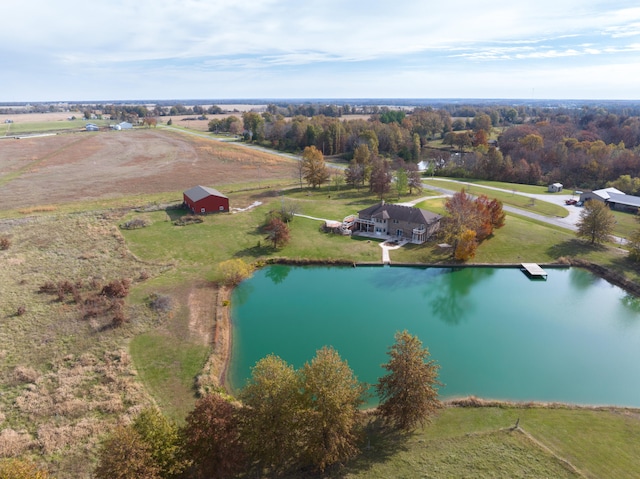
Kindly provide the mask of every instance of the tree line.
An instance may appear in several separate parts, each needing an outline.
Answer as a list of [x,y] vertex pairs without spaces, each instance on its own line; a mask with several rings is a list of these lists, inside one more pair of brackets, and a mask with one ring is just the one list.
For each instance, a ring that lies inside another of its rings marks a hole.
[[[366,145],[372,153],[391,159],[399,158],[407,162],[429,161],[435,174],[477,178],[533,184],[543,184],[557,182],[580,188],[600,188],[624,175],[640,179],[640,118],[633,109],[614,113],[602,108],[557,109],[500,107],[415,108],[411,110],[392,110],[382,106],[367,119],[348,119],[322,114],[311,116],[304,114],[289,116],[282,108],[274,107],[263,113],[250,112],[210,121],[210,131],[244,134],[246,140],[283,151],[302,151],[311,145],[327,156],[338,155],[348,160],[354,157],[359,146]],[[430,147],[437,139],[445,148],[437,149]],[[461,118],[454,115],[474,115]]]
[[[323,471],[335,464],[343,464],[357,456],[366,438],[365,427],[373,415],[360,409],[367,397],[369,388],[358,380],[346,361],[330,346],[316,351],[315,357],[297,370],[276,355],[270,355],[257,362],[246,384],[235,399],[221,392],[213,392],[199,399],[180,428],[154,408],[143,411],[132,423],[116,427],[105,439],[100,450],[94,477],[100,479],[112,479],[136,477],[155,478],[222,478],[245,474],[273,476],[305,470]],[[382,366],[386,371],[374,387],[380,401],[373,413],[384,425],[383,431],[409,431],[428,422],[441,406],[438,396],[438,364],[430,358],[429,352],[417,337],[404,331],[396,333],[394,343],[388,350],[389,361]]]

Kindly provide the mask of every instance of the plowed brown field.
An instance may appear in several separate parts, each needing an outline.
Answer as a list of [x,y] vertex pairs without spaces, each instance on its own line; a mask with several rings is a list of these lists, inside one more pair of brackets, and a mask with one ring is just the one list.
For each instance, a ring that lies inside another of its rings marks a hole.
[[[71,133],[45,137],[0,140],[0,210],[33,206],[39,206],[95,199],[106,199],[125,195],[148,194],[174,191],[179,192],[197,184],[215,187],[260,179],[293,178],[292,161],[271,154],[192,135],[182,134],[158,128],[121,131]],[[176,194],[176,202],[182,199]]]

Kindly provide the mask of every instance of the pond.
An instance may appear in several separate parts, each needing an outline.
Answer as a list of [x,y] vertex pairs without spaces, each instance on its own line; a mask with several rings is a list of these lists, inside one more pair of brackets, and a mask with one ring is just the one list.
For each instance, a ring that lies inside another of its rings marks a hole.
[[321,267],[298,267],[275,265],[258,271],[234,291],[232,299],[233,347],[228,379],[233,388],[241,387],[250,375],[252,365],[271,352],[298,368],[312,359],[318,349],[326,345],[333,346],[348,363],[361,381],[374,384],[385,371],[379,366],[388,360],[387,352],[397,331],[406,330],[420,339],[440,366],[441,398],[473,395],[485,398],[522,401],[556,401],[581,404],[615,405],[640,407],[640,301],[602,279],[584,270],[575,268],[549,269],[547,281],[531,280],[517,268]]

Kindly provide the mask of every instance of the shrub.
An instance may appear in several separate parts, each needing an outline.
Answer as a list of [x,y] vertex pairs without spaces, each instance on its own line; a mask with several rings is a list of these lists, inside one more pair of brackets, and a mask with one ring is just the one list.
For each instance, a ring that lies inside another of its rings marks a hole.
[[174,221],[174,225],[181,226],[185,226],[185,225],[201,223],[204,221],[202,217],[196,215],[188,214],[189,215],[185,215]]
[[18,307],[16,312],[16,316],[21,316],[25,314],[26,312],[26,307],[23,305],[22,305]]
[[66,280],[64,281],[60,281],[56,286],[56,291],[57,297],[60,302],[64,301],[65,296],[69,293],[73,293],[76,289],[73,283]]
[[166,312],[170,311],[173,307],[173,301],[170,296],[161,294],[153,293],[149,298],[149,304],[150,308],[157,312]]
[[121,225],[121,228],[129,230],[142,228],[146,227],[150,225],[149,221],[143,218],[135,218],[126,222]]
[[126,318],[124,310],[124,304],[120,301],[114,301],[112,304],[112,308],[110,308],[114,310],[114,315],[112,319],[112,326],[115,328],[121,327],[126,321]]
[[2,236],[4,237],[0,237],[0,250],[7,250],[10,248],[11,244],[11,240],[6,236]]
[[0,478],[5,479],[47,479],[50,477],[47,471],[39,468],[35,465],[24,460],[14,458],[10,459],[0,459]]
[[51,294],[56,293],[58,288],[56,284],[51,281],[47,281],[39,287],[39,293],[47,294]]
[[104,296],[100,296],[92,295],[84,300],[82,311],[83,315],[83,319],[88,319],[92,317],[96,317],[100,315],[106,309],[108,304],[107,300]]
[[222,284],[228,286],[233,286],[238,284],[252,274],[253,270],[252,266],[246,263],[241,259],[231,259],[221,262],[218,266],[218,271],[222,278]]
[[22,383],[35,383],[39,377],[39,373],[31,367],[27,366],[17,366],[14,370],[13,374],[15,382]]
[[128,279],[121,279],[112,281],[103,287],[100,294],[107,297],[112,298],[125,298],[129,293],[129,289],[132,282]]

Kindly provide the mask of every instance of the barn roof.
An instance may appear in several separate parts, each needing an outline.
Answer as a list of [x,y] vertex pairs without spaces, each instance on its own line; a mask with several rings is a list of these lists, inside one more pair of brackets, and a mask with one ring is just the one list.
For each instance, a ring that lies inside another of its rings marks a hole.
[[606,188],[592,191],[592,193],[598,196],[604,200],[608,200],[611,194],[624,195],[625,195],[625,193],[613,187],[608,187],[610,188]]
[[209,196],[215,196],[224,198],[228,198],[227,197],[215,189],[199,185],[184,191],[184,195],[194,202],[198,201]]
[[614,203],[631,206],[636,207],[640,207],[640,197],[630,195],[610,193],[608,201],[610,203]]
[[410,223],[421,224],[430,224],[440,219],[442,215],[438,215],[429,211],[414,207],[401,205],[379,203],[363,210],[359,211],[359,216],[364,218],[393,219]]

